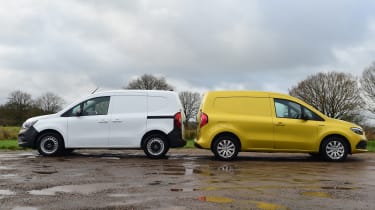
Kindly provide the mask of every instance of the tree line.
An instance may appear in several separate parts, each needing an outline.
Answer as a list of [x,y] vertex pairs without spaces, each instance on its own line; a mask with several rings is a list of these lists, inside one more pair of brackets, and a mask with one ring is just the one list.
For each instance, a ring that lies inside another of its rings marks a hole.
[[0,105],[0,125],[7,126],[9,125],[14,126],[20,126],[27,118],[39,115],[49,114],[54,113],[60,110],[65,103],[63,99],[59,96],[51,92],[47,92],[35,99],[32,98],[31,94],[18,90],[10,93],[5,104]]
[[[369,118],[364,110],[368,113],[375,114],[375,62],[364,70],[362,75],[359,79],[348,73],[336,72],[322,72],[310,75],[305,79],[289,89],[289,94],[301,99],[314,107],[326,115],[333,118],[346,120],[368,127],[365,120]],[[23,121],[29,117],[42,114],[54,113],[60,109],[64,103],[63,99],[55,94],[49,92],[44,94],[36,99],[32,99],[30,94],[20,91],[15,91],[9,94],[8,100],[5,104],[0,106],[0,125],[20,125]],[[123,89],[169,90],[174,91],[174,87],[168,83],[164,77],[158,77],[149,74],[145,74],[128,83]],[[198,112],[201,96],[198,92],[184,91],[179,93],[180,98],[185,112],[186,120],[193,120]]]

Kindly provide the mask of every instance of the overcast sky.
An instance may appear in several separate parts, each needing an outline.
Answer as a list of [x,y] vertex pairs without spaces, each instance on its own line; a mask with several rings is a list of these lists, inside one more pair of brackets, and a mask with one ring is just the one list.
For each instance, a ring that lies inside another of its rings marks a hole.
[[217,89],[246,89],[282,92],[287,93],[289,88],[313,73],[332,71],[348,72],[358,77],[375,59],[375,1],[315,0],[282,0],[198,0],[126,0],[110,1],[66,0],[62,1],[0,0],[0,103],[4,103],[10,92],[16,90],[26,91],[36,97],[47,91],[55,92],[69,102],[89,93],[97,87],[104,89],[118,89],[124,86],[132,79],[145,73],[162,76],[179,91],[188,90],[203,91]]

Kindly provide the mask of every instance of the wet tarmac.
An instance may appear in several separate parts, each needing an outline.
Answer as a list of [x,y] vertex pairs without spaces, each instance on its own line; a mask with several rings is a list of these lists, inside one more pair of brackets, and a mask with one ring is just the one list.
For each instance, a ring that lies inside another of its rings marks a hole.
[[272,209],[375,209],[375,153],[359,154],[348,157],[348,161],[341,163],[332,163],[316,160],[304,154],[256,153],[241,153],[237,161],[223,162],[215,160],[210,151],[186,149],[171,149],[167,158],[158,160],[148,159],[141,150],[79,150],[70,156],[48,158],[37,155],[35,151],[11,152],[0,152],[0,209],[21,210],[66,209],[259,209],[263,210]]

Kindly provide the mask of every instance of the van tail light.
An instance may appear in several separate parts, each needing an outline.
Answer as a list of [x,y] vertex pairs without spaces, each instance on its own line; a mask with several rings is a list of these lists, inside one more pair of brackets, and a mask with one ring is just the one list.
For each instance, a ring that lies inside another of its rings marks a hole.
[[174,123],[177,128],[181,128],[181,112],[179,112],[175,114],[174,119]]
[[208,123],[208,115],[204,113],[201,114],[200,128],[204,126]]

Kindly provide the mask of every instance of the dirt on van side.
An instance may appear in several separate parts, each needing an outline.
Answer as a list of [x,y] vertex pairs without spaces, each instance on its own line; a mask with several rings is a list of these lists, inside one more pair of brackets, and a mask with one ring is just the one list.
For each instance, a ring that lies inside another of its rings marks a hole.
[[375,153],[356,154],[351,156],[344,163],[333,163],[321,161],[304,154],[260,153],[241,153],[237,160],[229,162],[216,161],[209,150],[189,149],[173,149],[168,152],[167,158],[155,160],[147,158],[141,150],[78,150],[69,156],[57,157],[43,157],[32,151],[0,152],[0,209],[32,210],[53,209],[375,209],[373,199],[375,195]]

